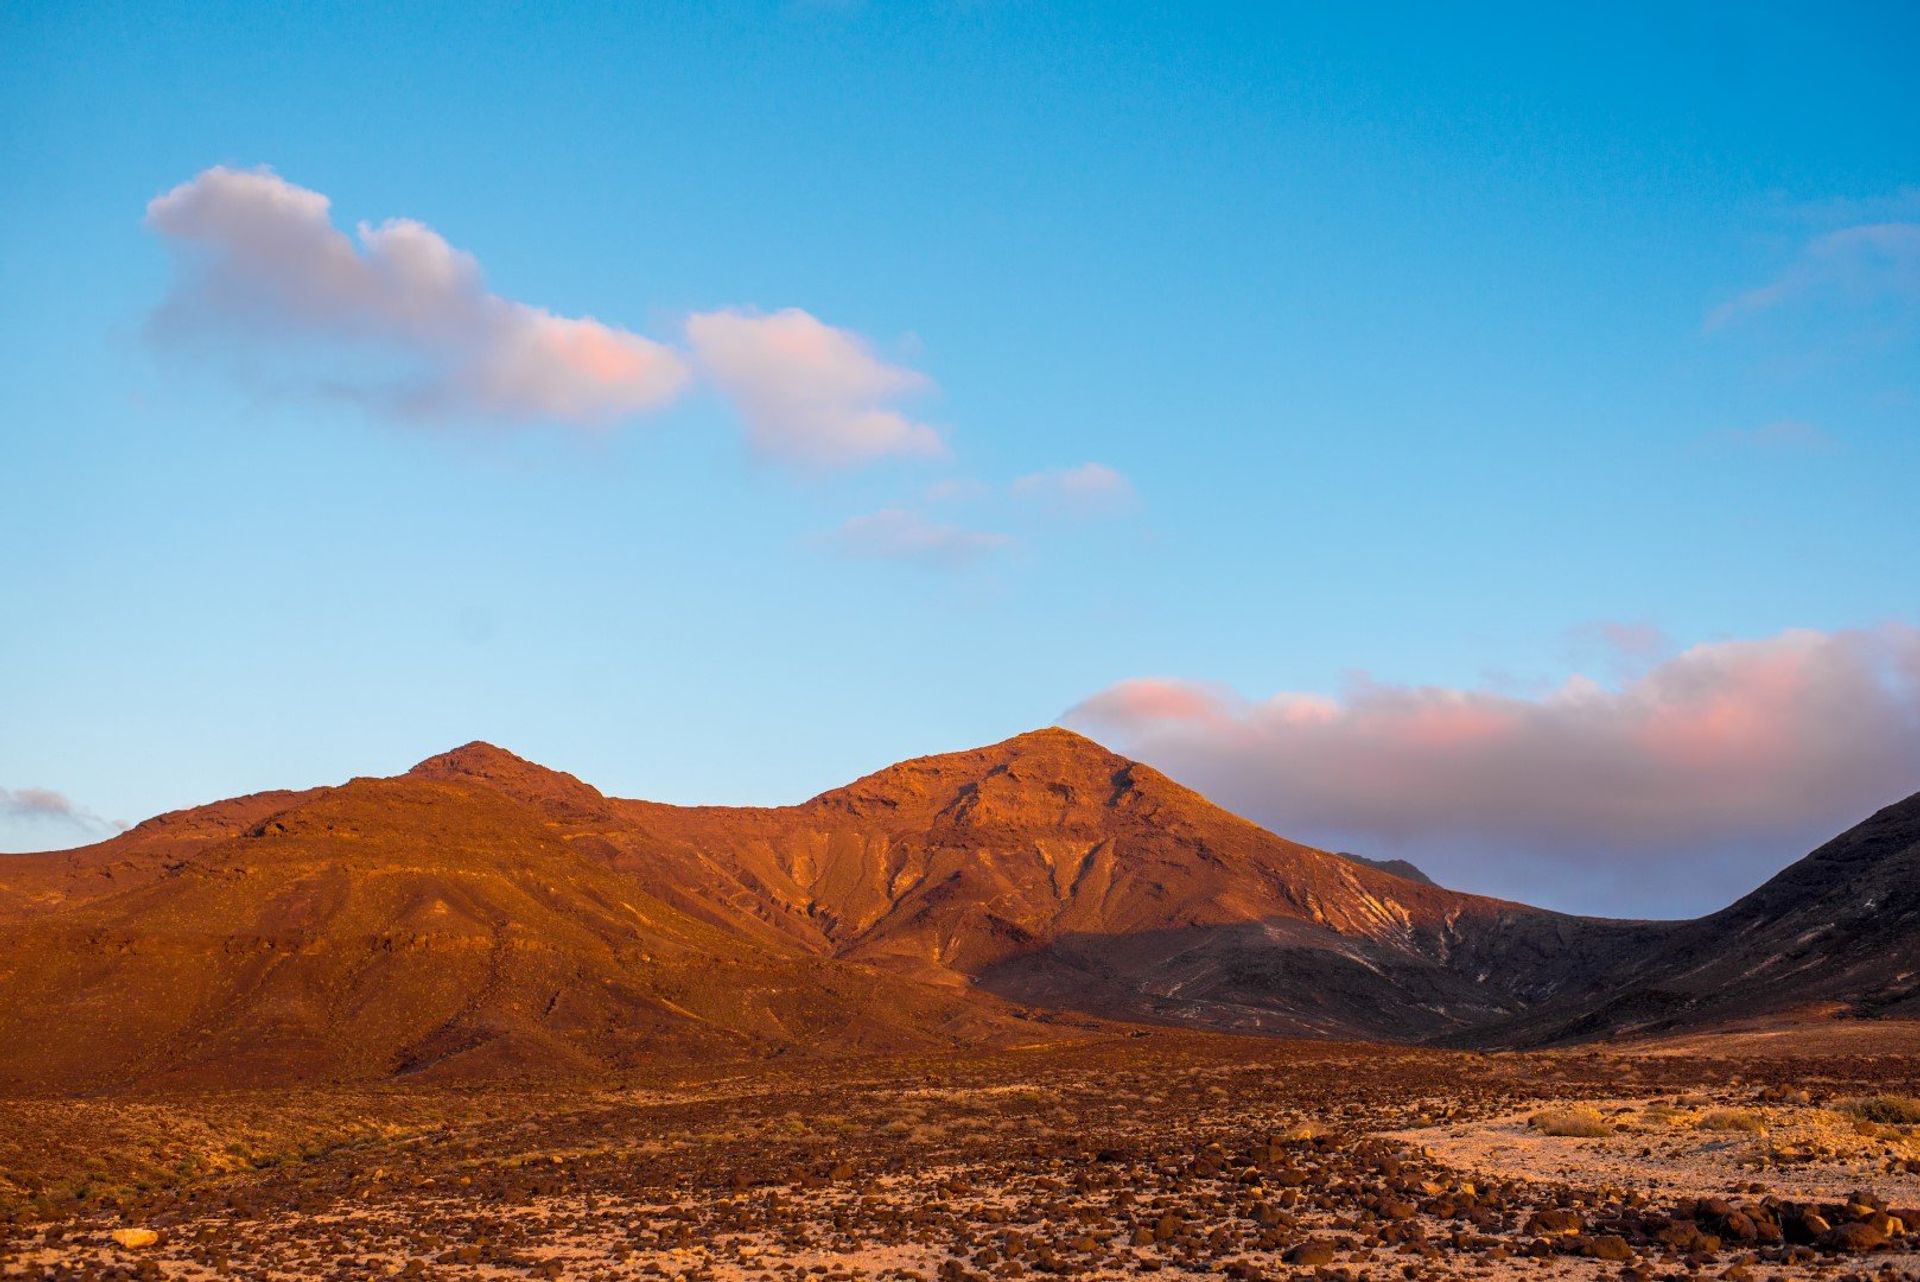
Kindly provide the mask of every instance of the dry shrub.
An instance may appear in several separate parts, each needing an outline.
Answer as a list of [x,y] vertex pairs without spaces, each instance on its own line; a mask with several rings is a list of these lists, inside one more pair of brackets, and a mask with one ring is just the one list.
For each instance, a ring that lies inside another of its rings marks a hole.
[[1281,1133],[1280,1138],[1287,1142],[1304,1142],[1314,1140],[1330,1134],[1330,1128],[1318,1121],[1305,1121],[1288,1128]]
[[1536,1114],[1529,1119],[1528,1127],[1550,1136],[1579,1137],[1598,1137],[1611,1134],[1613,1129],[1601,1115],[1591,1108],[1574,1107],[1548,1110]]
[[1860,1118],[1853,1121],[1851,1130],[1854,1134],[1866,1138],[1887,1141],[1899,1140],[1905,1138],[1905,1133],[1901,1128]]
[[1869,1122],[1891,1125],[1920,1125],[1920,1100],[1910,1096],[1888,1095],[1876,1095],[1846,1102],[1842,1107],[1845,1112]]

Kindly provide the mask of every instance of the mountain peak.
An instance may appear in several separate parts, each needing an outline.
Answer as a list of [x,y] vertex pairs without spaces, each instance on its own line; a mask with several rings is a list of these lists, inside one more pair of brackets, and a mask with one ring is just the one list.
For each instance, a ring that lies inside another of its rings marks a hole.
[[1112,770],[1131,764],[1130,760],[1114,752],[1089,737],[1061,726],[1046,726],[1022,733],[1002,741],[957,756],[977,755],[998,761],[1029,759],[1036,762],[1049,761],[1062,765],[1079,764],[1099,770]]
[[503,774],[517,774],[529,769],[540,770],[546,769],[503,748],[482,740],[474,740],[448,751],[424,759],[406,773],[415,777],[445,778],[462,776],[493,777]]
[[1103,745],[1083,734],[1059,725],[1046,725],[1014,736],[1001,742],[1005,744],[1036,743],[1054,743],[1107,753]]
[[860,813],[890,812],[899,815],[941,816],[969,822],[1034,823],[1051,827],[1074,821],[1091,822],[1131,786],[1134,775],[1145,768],[1082,735],[1060,727],[1043,727],[985,746],[902,761],[817,798],[814,802]]
[[421,761],[405,774],[407,778],[454,782],[476,782],[524,799],[578,804],[595,804],[605,801],[602,794],[573,775],[548,768],[488,742],[477,740]]

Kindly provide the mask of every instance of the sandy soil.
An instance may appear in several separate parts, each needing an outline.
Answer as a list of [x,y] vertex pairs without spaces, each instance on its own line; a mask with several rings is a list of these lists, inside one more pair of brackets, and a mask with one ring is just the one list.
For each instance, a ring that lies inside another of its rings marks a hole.
[[[345,1278],[354,1277],[668,1279],[685,1282],[964,1282],[1032,1278],[1382,1278],[1919,1278],[1920,1163],[1912,1126],[1863,1130],[1848,1100],[1920,1086],[1920,1059],[1866,1052],[1827,1056],[1609,1053],[1479,1056],[1159,1033],[1097,1044],[985,1056],[773,1066],[603,1091],[356,1091],[139,1100],[0,1101],[0,1277]],[[1579,1107],[1595,1109],[1609,1133],[1592,1138],[1541,1135],[1528,1118]],[[151,1245],[121,1246],[113,1233],[150,1230]]]
[[1614,1133],[1601,1137],[1553,1136],[1530,1124],[1541,1109],[1522,1109],[1465,1126],[1401,1131],[1392,1134],[1452,1168],[1492,1178],[1610,1185],[1678,1197],[1743,1196],[1754,1187],[1803,1201],[1841,1201],[1865,1184],[1897,1206],[1920,1206],[1920,1141],[1911,1128],[1872,1127],[1844,1111],[1844,1102],[1799,1106],[1740,1099],[1738,1092],[1723,1092],[1724,1105],[1705,1095],[1622,1099],[1609,1097],[1558,1101],[1556,1108],[1585,1108],[1604,1118]]

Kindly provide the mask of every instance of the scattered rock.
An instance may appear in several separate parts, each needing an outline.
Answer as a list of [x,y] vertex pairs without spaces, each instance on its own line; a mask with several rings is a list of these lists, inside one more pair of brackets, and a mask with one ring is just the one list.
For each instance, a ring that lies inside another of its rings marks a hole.
[[1837,1226],[1821,1238],[1821,1245],[1831,1251],[1851,1254],[1868,1252],[1886,1245],[1888,1236],[1867,1222],[1856,1221]]
[[1330,1265],[1335,1260],[1336,1248],[1332,1243],[1321,1239],[1310,1239],[1296,1245],[1285,1252],[1282,1258],[1287,1263],[1305,1267],[1316,1267]]

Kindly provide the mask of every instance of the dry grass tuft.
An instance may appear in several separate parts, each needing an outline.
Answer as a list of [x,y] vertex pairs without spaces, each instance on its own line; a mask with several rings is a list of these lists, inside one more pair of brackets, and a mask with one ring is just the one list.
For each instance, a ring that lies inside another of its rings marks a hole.
[[1841,1106],[1843,1111],[1869,1122],[1891,1125],[1920,1125],[1920,1100],[1910,1096],[1888,1095],[1877,1095],[1849,1101]]
[[1575,1107],[1546,1110],[1531,1117],[1527,1123],[1530,1128],[1550,1136],[1583,1137],[1599,1137],[1611,1134],[1614,1128],[1592,1108]]

